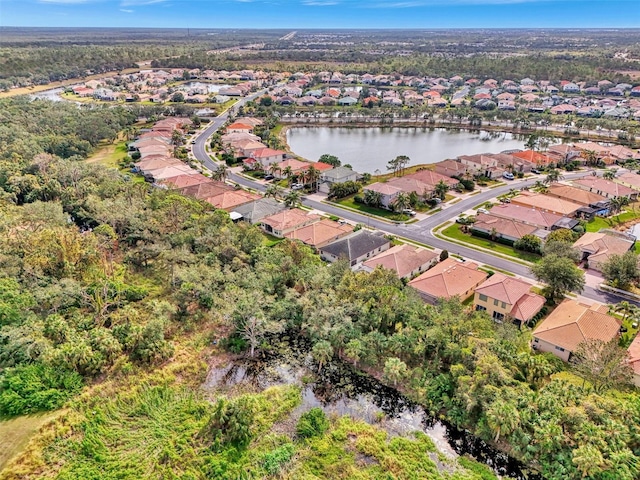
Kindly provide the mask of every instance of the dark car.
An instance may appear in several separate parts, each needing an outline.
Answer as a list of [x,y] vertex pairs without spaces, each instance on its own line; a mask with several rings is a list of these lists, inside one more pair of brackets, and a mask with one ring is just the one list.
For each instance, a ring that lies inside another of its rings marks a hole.
[[274,175],[270,174],[266,174],[268,175],[265,175],[264,179],[267,180],[273,180],[275,178]]

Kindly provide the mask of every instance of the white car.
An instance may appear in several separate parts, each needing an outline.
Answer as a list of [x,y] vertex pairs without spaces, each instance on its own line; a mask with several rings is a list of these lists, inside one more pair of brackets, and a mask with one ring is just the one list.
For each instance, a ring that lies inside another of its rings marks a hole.
[[485,214],[489,214],[489,211],[487,209],[483,208],[480,208],[476,211],[479,213]]
[[300,183],[294,183],[296,184],[292,184],[291,189],[294,190],[302,190],[304,187],[304,185]]
[[512,173],[508,172],[504,172],[502,175],[505,179],[509,180],[513,180],[514,179],[514,175]]

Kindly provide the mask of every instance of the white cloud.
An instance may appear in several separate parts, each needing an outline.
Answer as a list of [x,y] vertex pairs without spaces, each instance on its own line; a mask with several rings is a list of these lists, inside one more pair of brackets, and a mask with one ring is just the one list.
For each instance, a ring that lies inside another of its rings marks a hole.
[[127,9],[121,8],[120,11],[126,13],[134,13],[134,10],[130,9]]
[[136,6],[140,6],[158,4],[165,2],[169,0],[122,0],[120,4],[121,7]]

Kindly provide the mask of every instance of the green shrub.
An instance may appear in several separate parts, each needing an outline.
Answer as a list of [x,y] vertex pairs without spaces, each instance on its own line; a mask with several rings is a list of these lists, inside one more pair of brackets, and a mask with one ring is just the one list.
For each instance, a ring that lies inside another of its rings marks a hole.
[[303,438],[309,438],[323,435],[329,427],[329,422],[323,410],[317,407],[316,407],[303,414],[297,424],[296,431],[299,436]]
[[263,462],[263,466],[269,475],[276,475],[285,463],[289,462],[295,452],[295,448],[293,444],[287,443],[265,454]]
[[0,415],[10,416],[26,414],[59,408],[65,401],[80,390],[84,384],[82,378],[78,373],[69,371],[56,369],[38,364],[34,364],[7,369],[0,379]]

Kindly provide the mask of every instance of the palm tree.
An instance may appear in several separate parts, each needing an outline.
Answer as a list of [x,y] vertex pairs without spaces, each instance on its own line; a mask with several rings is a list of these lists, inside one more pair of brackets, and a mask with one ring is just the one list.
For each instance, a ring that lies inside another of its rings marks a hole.
[[608,180],[612,180],[615,178],[617,170],[613,169],[611,170],[607,169],[602,175],[604,179]]
[[273,184],[268,186],[265,192],[264,196],[267,198],[272,197],[275,199],[277,199],[281,192],[281,188],[278,184]]
[[382,200],[382,194],[379,192],[371,190],[365,190],[364,195],[364,201],[367,205],[375,207],[380,207]]
[[623,315],[622,323],[624,324],[628,317],[637,315],[639,309],[635,305],[631,304],[627,301],[623,301],[619,303],[609,307],[616,313],[621,312]]
[[597,165],[598,161],[598,157],[596,152],[592,150],[584,150],[581,154],[581,155],[585,160],[587,165],[592,167]]
[[624,196],[626,197],[616,197],[612,199],[610,203],[611,207],[612,213],[619,213],[625,206],[629,205],[630,201],[628,197]]
[[446,196],[446,194],[449,189],[448,185],[442,180],[440,180],[435,186],[435,191],[434,189],[436,196],[441,199],[439,200],[444,200]]
[[281,172],[281,167],[280,169],[279,165],[274,163],[269,166],[268,171],[271,174],[275,176],[277,174],[275,173]]
[[549,170],[545,180],[545,183],[549,184],[554,183],[559,181],[559,180],[564,178],[558,169],[553,169]]
[[213,178],[220,181],[224,182],[228,176],[229,172],[229,169],[227,165],[223,164],[219,164],[218,166],[217,164],[217,168],[213,173]]
[[292,181],[293,175],[293,171],[291,167],[292,166],[287,166],[282,170],[282,174],[288,181],[288,182],[290,186]]
[[300,204],[301,198],[300,193],[296,191],[291,191],[285,196],[284,201],[285,205],[291,208],[294,208]]
[[537,180],[533,186],[532,185],[533,190],[539,193],[547,193],[549,189],[546,183],[542,181],[538,180],[538,182]]
[[403,192],[400,192],[396,197],[393,203],[394,210],[398,211],[402,211],[406,209],[410,208],[410,199],[409,195]]
[[321,371],[324,364],[330,360],[333,356],[334,352],[333,348],[329,342],[323,339],[314,345],[311,352],[313,357],[318,363],[318,371]]
[[490,239],[493,241],[495,241],[498,235],[498,233],[495,227],[490,230]]
[[317,189],[317,183],[320,177],[320,171],[311,165],[306,171],[305,175],[306,181],[310,184],[313,191],[315,192]]
[[347,357],[348,357],[353,361],[353,365],[356,366],[361,357],[364,352],[364,347],[361,341],[357,339],[352,339],[346,344],[344,352]]

